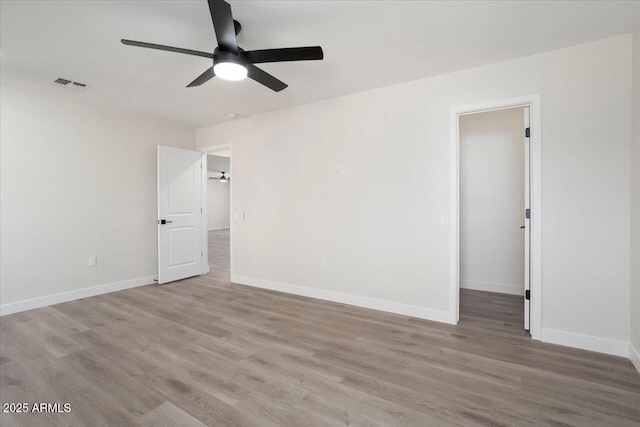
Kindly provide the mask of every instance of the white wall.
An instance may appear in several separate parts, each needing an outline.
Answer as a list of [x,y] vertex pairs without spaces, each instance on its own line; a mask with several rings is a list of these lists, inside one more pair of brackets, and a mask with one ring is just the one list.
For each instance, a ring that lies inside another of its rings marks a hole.
[[[214,180],[208,180],[207,189],[207,224],[208,230],[217,230],[229,228],[230,224],[230,186],[229,182],[225,183],[220,182],[217,178]],[[218,177],[221,175],[211,173],[208,175]]]
[[[157,274],[156,199],[156,145],[165,145],[194,150],[195,131],[177,124],[105,110],[99,110],[50,97],[2,86],[0,93],[1,103],[1,230],[1,290],[0,297],[4,313],[8,310],[7,304],[126,280],[122,286],[151,282]],[[92,255],[98,256],[98,267],[89,268],[87,258]]]
[[631,198],[631,227],[632,231],[631,248],[631,342],[634,347],[638,357],[636,361],[638,370],[640,371],[640,28],[633,34],[633,83],[632,87],[633,99],[632,119],[633,133],[631,164],[632,177]]
[[524,222],[524,108],[514,108],[483,113],[466,115],[459,118],[460,206],[460,288],[524,295],[524,232],[520,227]]
[[[542,246],[543,328],[609,339],[616,348],[629,341],[629,269],[630,177],[631,35],[626,35],[480,68],[392,86],[266,114],[197,130],[198,146],[234,143],[234,212],[246,212],[246,221],[235,223],[233,278],[263,286],[298,285],[309,289],[286,288],[328,297],[346,294],[368,304],[382,299],[390,307],[441,320],[449,318],[449,228],[440,226],[440,217],[449,215],[449,111],[451,107],[538,93],[542,96],[542,222]],[[339,164],[346,164],[346,175],[339,175]],[[327,259],[327,270],[320,269],[322,258]]]

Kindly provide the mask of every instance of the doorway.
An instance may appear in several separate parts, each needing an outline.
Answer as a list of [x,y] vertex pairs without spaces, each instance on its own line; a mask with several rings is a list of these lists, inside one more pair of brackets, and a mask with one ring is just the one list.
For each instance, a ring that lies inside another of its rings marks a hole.
[[528,248],[530,228],[526,226],[525,211],[529,207],[528,174],[528,143],[526,133],[529,111],[527,106],[464,115],[459,117],[460,278],[460,315],[462,320],[493,324],[504,328],[529,330],[528,303],[522,299],[529,284],[529,252]]
[[205,192],[205,213],[206,223],[205,238],[207,242],[207,256],[209,269],[208,276],[218,280],[229,282],[230,280],[233,262],[232,249],[233,243],[233,219],[232,215],[233,203],[233,185],[234,185],[232,148],[230,144],[201,148],[200,151],[206,153],[207,163],[207,176]]
[[207,194],[206,201],[207,211],[206,215],[208,242],[208,258],[210,274],[221,280],[230,281],[229,264],[230,260],[229,247],[231,217],[230,212],[230,183],[231,179],[230,172],[230,158],[224,153],[207,154]]
[[[452,323],[457,324],[462,309],[464,316],[485,316],[484,321],[496,321],[529,330],[533,339],[540,339],[541,309],[540,258],[541,214],[540,106],[539,95],[453,108],[451,110],[451,258],[451,299]],[[511,131],[498,130],[500,122],[510,122]],[[507,145],[510,138],[515,145]]]

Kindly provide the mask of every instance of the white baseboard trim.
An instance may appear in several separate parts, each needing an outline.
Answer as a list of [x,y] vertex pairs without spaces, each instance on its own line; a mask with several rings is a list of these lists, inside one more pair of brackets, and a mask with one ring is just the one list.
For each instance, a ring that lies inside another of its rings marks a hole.
[[7,315],[61,303],[84,298],[108,293],[155,283],[157,276],[149,276],[140,278],[100,285],[46,296],[0,305],[0,316]]
[[638,372],[640,373],[640,353],[630,342],[629,344],[629,358]]
[[216,227],[208,228],[208,231],[213,231],[226,230],[230,229],[230,226],[224,226],[220,227]]
[[541,341],[549,343],[587,350],[629,358],[629,343],[625,341],[620,341],[604,338],[568,332],[542,328],[541,333]]
[[451,320],[451,316],[448,311],[435,309],[378,299],[307,287],[237,275],[230,276],[233,283],[277,291],[302,296],[346,304],[366,308],[398,314],[445,323],[454,324]]
[[517,295],[524,295],[524,286],[522,285],[503,284],[499,283],[488,282],[472,280],[460,280],[460,288],[467,289],[501,293]]

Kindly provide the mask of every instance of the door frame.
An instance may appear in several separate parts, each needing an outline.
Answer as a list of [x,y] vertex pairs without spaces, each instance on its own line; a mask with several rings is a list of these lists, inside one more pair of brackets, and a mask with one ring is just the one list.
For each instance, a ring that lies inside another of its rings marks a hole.
[[542,190],[541,125],[541,108],[540,93],[513,98],[496,100],[475,104],[454,107],[450,108],[450,255],[451,259],[450,284],[450,312],[452,317],[450,323],[457,324],[459,320],[460,241],[459,226],[459,192],[459,120],[460,116],[504,109],[523,107],[530,107],[530,202],[531,210],[530,227],[530,263],[531,267],[530,274],[530,331],[532,339],[541,340],[542,286],[541,242],[542,230]]
[[[230,277],[233,277],[234,271],[234,253],[233,249],[234,241],[234,220],[233,216],[234,184],[233,163],[234,158],[233,153],[233,145],[230,143],[204,147],[197,149],[205,155],[215,155],[216,152],[225,151],[230,151],[230,158],[229,177],[232,177],[229,181],[230,187],[229,213],[230,223]],[[204,223],[203,232],[204,252],[207,258],[207,274],[209,271],[208,246],[208,229],[206,226],[208,215],[206,203],[207,194],[206,194],[208,182],[208,172],[204,174],[203,196],[204,202],[204,212],[203,219]]]

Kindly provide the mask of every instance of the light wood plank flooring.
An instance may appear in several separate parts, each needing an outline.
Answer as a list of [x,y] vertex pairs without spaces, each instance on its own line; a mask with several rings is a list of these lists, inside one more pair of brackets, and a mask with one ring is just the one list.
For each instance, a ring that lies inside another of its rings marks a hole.
[[[214,267],[209,275],[161,286],[152,285],[7,316],[0,319],[0,401],[5,402],[71,402],[72,412],[65,414],[1,414],[2,426],[113,426],[134,425],[159,426],[288,426],[365,425],[406,426],[475,425],[638,426],[640,419],[640,376],[626,359],[531,341],[521,327],[514,300],[491,294],[463,291],[461,323],[453,326],[232,284],[228,282],[228,233],[212,233],[211,251]],[[501,312],[498,306],[514,309]]]

